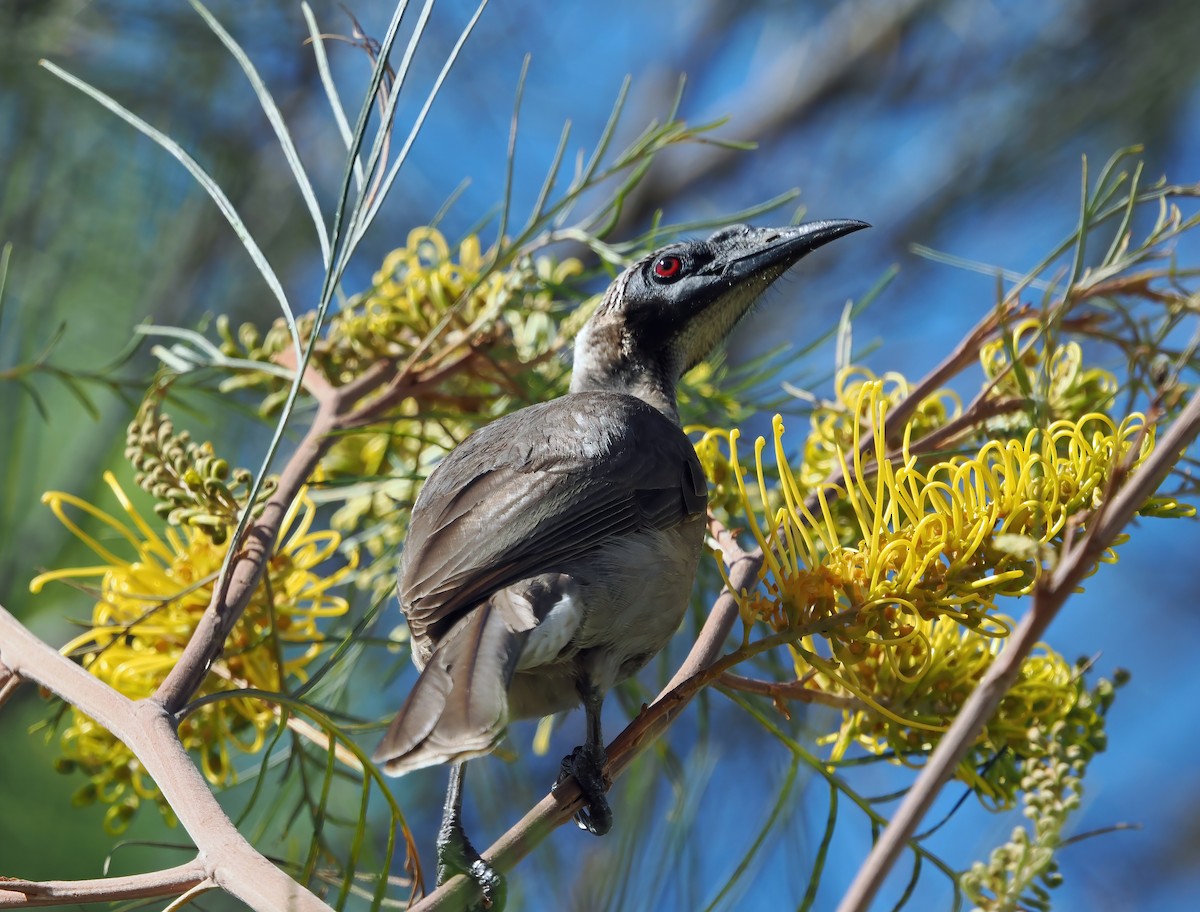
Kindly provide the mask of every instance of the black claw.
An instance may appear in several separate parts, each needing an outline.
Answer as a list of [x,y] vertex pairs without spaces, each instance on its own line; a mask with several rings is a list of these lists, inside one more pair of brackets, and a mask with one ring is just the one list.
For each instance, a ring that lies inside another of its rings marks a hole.
[[575,778],[585,800],[585,806],[574,815],[574,820],[580,828],[598,836],[606,834],[612,828],[613,814],[606,796],[607,784],[602,771],[607,759],[603,748],[585,744],[576,748],[572,753],[563,758],[558,779],[556,785],[568,778]]
[[483,897],[482,908],[495,912],[502,912],[506,903],[506,884],[504,878],[483,860],[470,842],[461,826],[444,824],[437,837],[437,883],[438,887],[457,874],[463,874],[474,880],[479,887]]

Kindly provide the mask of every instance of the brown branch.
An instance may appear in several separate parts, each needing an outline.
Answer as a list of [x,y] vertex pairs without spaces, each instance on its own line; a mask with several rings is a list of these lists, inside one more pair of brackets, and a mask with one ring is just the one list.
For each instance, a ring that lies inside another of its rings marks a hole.
[[[305,369],[301,384],[303,389],[311,395],[316,401],[323,401],[336,393],[336,389],[316,364],[310,362]],[[297,366],[296,353],[294,347],[288,347],[275,354],[271,360],[283,367],[295,371]]]
[[[925,454],[945,448],[958,436],[974,429],[983,421],[993,417],[1021,410],[1028,407],[1029,400],[1022,398],[995,399],[986,397],[987,389],[963,411],[963,413],[910,444],[909,452],[913,454]],[[894,450],[887,454],[887,460],[894,462],[901,457],[900,451]]]
[[738,603],[734,593],[748,590],[757,584],[765,556],[759,547],[747,552],[737,543],[736,537],[718,520],[710,515],[709,521],[710,533],[722,551],[732,589],[726,588],[716,600],[702,629],[685,660],[659,696],[660,700],[671,691],[699,672],[709,667],[715,662],[739,615]]
[[291,912],[329,912],[329,906],[268,861],[243,837],[225,813],[178,738],[172,714],[154,698],[131,701],[36,637],[0,606],[0,659],[20,677],[40,684],[78,708],[121,740],[134,753],[198,848],[197,864],[205,878],[260,912],[287,909]]
[[715,515],[710,508],[707,518],[709,536],[721,554],[726,567],[732,567],[739,561],[745,558],[748,554],[741,546],[737,539],[736,534],[727,528]]
[[864,912],[939,793],[996,710],[1004,695],[1018,677],[1023,662],[1074,590],[1148,498],[1169,474],[1181,454],[1200,435],[1200,396],[1194,396],[1148,458],[1092,516],[1083,535],[1065,544],[1057,566],[1035,591],[1033,604],[935,749],[883,834],[879,838],[838,908],[838,912]]
[[116,877],[68,881],[30,881],[0,876],[0,908],[24,908],[92,902],[112,902],[152,897],[179,896],[197,889],[214,889],[217,885],[209,880],[200,860],[193,860],[179,866],[158,871]]
[[353,405],[364,396],[386,382],[390,382],[397,372],[393,361],[381,359],[364,370],[352,380],[336,388],[336,397],[339,409]]
[[732,690],[769,697],[778,702],[791,700],[827,706],[838,709],[854,711],[863,707],[862,702],[854,698],[825,692],[808,687],[804,680],[798,680],[782,682],[754,679],[726,671],[716,681],[717,685]]
[[1181,296],[1168,292],[1162,292],[1152,287],[1151,282],[1171,278],[1173,274],[1170,269],[1149,269],[1141,272],[1122,275],[1098,281],[1091,284],[1078,286],[1072,297],[1072,302],[1077,303],[1090,298],[1103,297],[1111,297],[1120,295],[1133,296],[1165,304],[1180,300]]
[[153,698],[170,714],[178,713],[197,691],[259,583],[271,555],[284,518],[300,491],[310,478],[321,457],[332,443],[345,402],[340,389],[337,394],[321,402],[313,422],[280,475],[278,487],[265,504],[259,517],[247,531],[234,558],[224,584],[214,587],[212,598],[180,658],[157,689]]
[[[379,396],[364,404],[345,417],[341,430],[364,426],[377,420],[395,405],[407,398],[436,387],[462,368],[474,356],[474,350],[469,346],[462,346],[457,358],[446,364],[426,372],[403,371],[393,374],[382,389]],[[349,389],[352,384],[347,384],[342,390]]]

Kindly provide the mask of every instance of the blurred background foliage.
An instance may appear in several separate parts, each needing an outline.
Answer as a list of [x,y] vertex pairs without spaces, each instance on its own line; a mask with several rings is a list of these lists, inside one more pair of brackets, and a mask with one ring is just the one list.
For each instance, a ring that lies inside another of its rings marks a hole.
[[[694,124],[730,115],[722,137],[757,142],[754,153],[698,144],[667,152],[623,209],[615,241],[644,232],[660,206],[671,221],[721,216],[798,186],[810,217],[862,217],[876,228],[811,260],[736,338],[729,357],[735,364],[789,339],[798,349],[836,324],[846,298],[864,296],[894,262],[900,269],[881,301],[854,321],[855,338],[870,368],[919,377],[994,303],[995,278],[913,255],[914,244],[1022,273],[1070,231],[1078,215],[1080,156],[1101,164],[1117,147],[1143,143],[1147,174],[1186,183],[1200,174],[1200,7],[1190,0],[856,0],[841,2],[674,0],[647,7],[631,0],[554,7],[523,0],[490,6],[445,87],[387,205],[346,278],[349,292],[368,287],[384,258],[470,180],[439,223],[446,238],[460,238],[499,206],[514,93],[524,53],[532,53],[512,181],[516,212],[532,205],[566,118],[575,124],[570,150],[596,142],[626,73],[634,77],[619,143],[668,110],[682,72],[689,76],[680,114]],[[174,160],[34,64],[45,55],[105,90],[189,148],[231,196],[296,301],[314,301],[322,270],[300,200],[244,77],[187,4],[144,0],[11,0],[0,6],[0,244],[13,244],[0,318],[0,593],[6,606],[53,644],[67,641],[88,600],[63,588],[32,600],[27,583],[40,570],[89,561],[38,500],[49,487],[101,501],[105,467],[129,482],[124,433],[156,364],[145,349],[124,356],[138,321],[194,326],[219,313],[267,327],[277,312],[228,226]],[[1196,634],[1194,553],[1200,542],[1194,522],[1147,523],[1050,631],[1055,649],[1133,671],[1109,720],[1110,750],[1094,759],[1077,831],[1141,824],[1064,848],[1057,909],[1184,909],[1200,888],[1194,808],[1200,800],[1190,678]],[[516,900],[556,896],[545,908],[704,908],[716,896],[775,809],[774,829],[722,905],[749,908],[793,907],[803,895],[828,810],[829,792],[772,745],[741,711],[711,694],[616,786],[616,832],[601,843],[564,828],[518,871]],[[32,878],[97,876],[110,847],[97,808],[71,808],[76,783],[52,772],[53,746],[25,732],[46,714],[45,704],[26,691],[0,718],[6,748],[0,755],[0,870]],[[342,147],[333,130],[296,3],[210,4],[266,77],[327,204],[341,174]],[[522,763],[476,763],[468,822],[480,842],[500,832],[553,781],[557,753],[579,740],[571,719],[548,757],[530,757],[531,727],[513,732]],[[182,392],[172,414],[197,440],[218,439],[231,463],[256,464],[265,429],[225,400]],[[961,867],[1005,840],[1014,822],[963,810],[930,841]],[[422,846],[432,844],[444,772],[430,769],[401,780],[396,790]],[[427,86],[474,5],[450,0],[438,3],[413,81]],[[836,832],[816,909],[838,896],[870,842],[863,823]],[[378,718],[404,689],[381,656],[359,663],[362,718]],[[832,393],[832,345],[787,365],[787,381],[826,396]],[[370,65],[358,50],[332,45],[332,62],[348,101],[364,88]],[[130,847],[112,855],[114,872],[178,862],[171,850]],[[182,836],[143,814],[126,837],[167,844]],[[369,33],[380,33],[391,7],[369,0],[350,6]],[[865,794],[887,794],[904,780],[876,767],[859,784]],[[333,33],[352,28],[336,3],[314,2],[319,23]],[[946,906],[950,886],[927,876],[918,895],[930,909]],[[674,665],[667,656],[642,677],[648,695]],[[401,103],[401,125],[417,112],[422,90]],[[1120,355],[1100,348],[1087,354],[1116,369]],[[94,376],[71,385],[55,369]]]

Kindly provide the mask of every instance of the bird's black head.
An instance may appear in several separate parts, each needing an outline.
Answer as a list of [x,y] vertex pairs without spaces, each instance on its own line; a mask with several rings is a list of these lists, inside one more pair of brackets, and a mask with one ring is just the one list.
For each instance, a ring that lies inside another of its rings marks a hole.
[[681,375],[709,355],[747,313],[765,289],[806,254],[835,239],[869,226],[855,220],[828,220],[786,228],[757,228],[744,225],[729,226],[702,240],[669,245],[634,264],[619,275],[576,340],[572,391],[606,389],[636,394],[672,417],[676,416],[675,385]]

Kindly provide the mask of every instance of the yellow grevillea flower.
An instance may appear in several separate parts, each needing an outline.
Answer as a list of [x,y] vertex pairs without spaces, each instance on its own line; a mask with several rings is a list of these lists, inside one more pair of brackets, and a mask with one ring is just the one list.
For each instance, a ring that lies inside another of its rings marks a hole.
[[[447,309],[478,280],[485,266],[477,236],[469,236],[459,245],[457,261],[453,259],[447,242],[435,228],[421,227],[410,231],[405,246],[394,250],[386,256],[374,277],[373,287],[360,306],[352,308],[342,317],[331,322],[331,333],[349,339],[396,337],[401,329],[422,334],[435,326]],[[505,273],[493,272],[480,283],[467,302],[462,315],[468,323],[478,310],[501,291],[505,282]]]
[[[985,374],[994,384],[991,395],[1026,397],[1041,404],[1045,417],[1052,420],[1109,408],[1120,385],[1114,375],[1100,368],[1084,367],[1082,349],[1078,343],[1071,341],[1056,345],[1038,344],[1046,334],[1046,327],[1039,318],[1030,318],[1017,324],[1008,335],[988,342],[981,348],[980,361]],[[990,428],[1010,428],[1027,426],[1029,417],[1026,412],[1016,412],[990,419]],[[1014,354],[1018,363],[1013,365]]]
[[[458,342],[469,340],[473,348],[486,352],[501,368],[538,359],[563,342],[556,313],[563,305],[555,296],[560,286],[583,271],[581,261],[571,258],[558,261],[548,256],[521,257],[503,269],[493,269],[495,250],[483,251],[477,236],[469,235],[452,248],[437,229],[423,225],[409,232],[405,245],[386,255],[369,288],[345,302],[329,320],[324,335],[313,352],[313,366],[336,385],[347,382],[381,359],[404,363],[437,327],[443,327],[442,343],[432,350],[452,350]],[[248,322],[234,330],[226,318],[217,319],[222,353],[243,360],[270,362],[291,348],[291,330],[281,317],[264,333]],[[278,407],[287,393],[275,375],[249,370],[229,376],[221,385],[225,389],[264,385],[274,388],[261,405],[266,413]],[[315,325],[315,310],[296,317],[301,338],[309,338]],[[562,364],[556,364],[556,376],[566,376]],[[547,360],[538,370],[550,372],[551,366]]]
[[477,235],[465,237],[453,253],[443,236],[434,227],[413,228],[405,245],[389,253],[374,276],[373,287],[330,321],[329,338],[331,346],[361,349],[365,355],[397,354],[435,328],[453,305],[463,299],[452,325],[467,326],[482,318],[505,318],[493,327],[509,333],[517,349],[528,358],[543,352],[556,333],[556,324],[544,315],[554,293],[549,289],[582,272],[582,263],[572,258],[557,263],[543,257],[507,270],[487,271],[495,254],[482,251]]
[[[216,577],[229,546],[191,527],[167,528],[160,533],[138,512],[110,472],[104,477],[125,515],[121,519],[73,495],[50,491],[42,497],[61,522],[99,557],[100,564],[46,572],[29,584],[35,594],[50,580],[97,579],[99,591],[88,630],[61,648],[64,654],[79,655],[84,668],[128,697],[138,700],[152,695],[178,659],[209,602]],[[336,532],[312,530],[316,510],[306,494],[297,500],[283,522],[277,553],[269,560],[265,582],[256,591],[200,691],[203,695],[249,687],[278,692],[285,679],[304,680],[306,666],[320,653],[323,639],[317,620],[346,613],[347,601],[330,593],[355,564],[325,574],[318,568],[337,551],[341,539]],[[157,800],[169,820],[171,815],[154,784],[128,749],[108,732],[72,706],[70,723],[61,735],[62,769],[82,768],[91,781],[76,795],[80,802],[99,800],[111,805],[104,821],[108,830],[122,830],[143,798]],[[248,752],[258,751],[277,719],[272,706],[256,699],[233,697],[204,705],[181,721],[179,735],[187,748],[198,752],[203,773],[213,784],[230,784],[236,775],[228,753],[231,745]],[[67,510],[79,510],[106,528],[107,537],[118,542],[112,548],[84,530]]]
[[[898,757],[927,750],[963,703],[1013,625],[996,607],[997,599],[1028,594],[1055,553],[1069,519],[1098,505],[1116,465],[1142,461],[1153,447],[1153,432],[1136,413],[1118,424],[1099,412],[1057,421],[1013,439],[988,441],[976,453],[922,462],[913,451],[913,442],[930,415],[921,411],[901,429],[887,427],[887,414],[900,384],[864,378],[855,383],[852,407],[838,419],[824,420],[813,430],[847,480],[840,484],[810,482],[792,469],[784,450],[784,420],[775,416],[772,447],[761,436],[756,442],[749,486],[738,455],[738,431],[729,432],[726,488],[736,488],[741,510],[766,556],[760,588],[740,595],[743,618],[799,634],[792,648],[797,677],[814,689],[858,698],[862,708],[844,711],[841,729],[833,738],[837,758],[855,741],[873,752],[895,751]],[[971,766],[1005,747],[1023,751],[1033,722],[1048,726],[1071,710],[1079,693],[1076,677],[1060,656],[1046,649],[1027,660],[1022,676],[961,774],[981,786]],[[898,456],[889,461],[885,440],[901,438]],[[702,456],[721,432],[712,432],[699,442]]]
[[[877,379],[867,368],[851,366],[837,373],[834,400],[816,407],[810,420],[811,428],[804,449],[804,456],[797,476],[806,489],[820,484],[839,461],[838,454],[850,450],[855,435],[863,429],[853,420],[864,384],[871,383],[878,386],[877,394],[890,408],[909,396],[910,389],[907,379],[897,372],[890,372]],[[909,421],[914,440],[961,415],[961,403],[956,394],[947,390],[940,390],[920,402]]]

